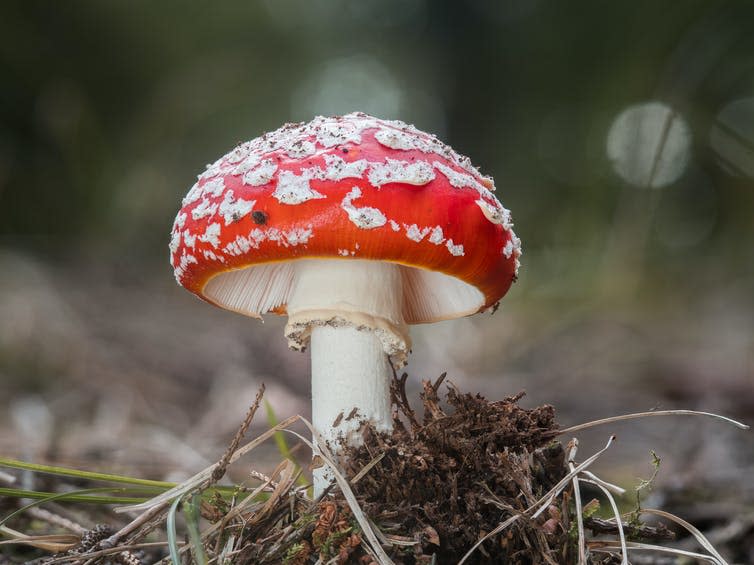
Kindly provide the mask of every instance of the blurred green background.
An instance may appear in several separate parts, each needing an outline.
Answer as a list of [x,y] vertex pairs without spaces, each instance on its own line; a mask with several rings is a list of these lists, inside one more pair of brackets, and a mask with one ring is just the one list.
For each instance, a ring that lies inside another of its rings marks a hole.
[[[209,307],[175,286],[168,260],[169,231],[180,200],[205,166],[237,144],[288,122],[357,110],[406,121],[439,136],[496,179],[499,199],[512,211],[524,249],[522,273],[497,314],[416,328],[411,385],[445,371],[463,388],[499,398],[526,388],[528,403],[552,402],[566,425],[630,410],[679,407],[715,410],[751,421],[754,406],[754,3],[747,1],[448,1],[412,0],[208,2],[80,1],[4,3],[0,11],[0,450],[7,455],[104,467],[135,467],[144,474],[185,476],[219,455],[261,380],[279,417],[308,410],[307,356],[285,350],[279,319],[262,324]],[[754,465],[752,438],[711,423],[685,420],[624,427],[624,452],[615,457],[628,476],[649,475],[650,447],[666,452],[679,470],[709,474],[711,461],[727,460],[734,476]],[[613,429],[599,431],[596,446]]]

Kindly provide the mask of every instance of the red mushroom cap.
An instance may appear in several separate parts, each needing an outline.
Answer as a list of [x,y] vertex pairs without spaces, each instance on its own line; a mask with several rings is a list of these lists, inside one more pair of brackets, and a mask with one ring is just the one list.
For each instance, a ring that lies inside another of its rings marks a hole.
[[309,123],[291,124],[240,145],[208,167],[188,193],[174,223],[170,247],[177,282],[206,301],[253,316],[269,311],[284,315],[286,296],[271,297],[259,304],[240,306],[213,294],[210,282],[216,277],[240,276],[239,270],[307,258],[379,260],[404,265],[415,289],[428,287],[439,281],[462,288],[470,298],[462,304],[445,303],[439,291],[429,305],[407,306],[403,316],[409,324],[468,315],[492,306],[505,294],[517,275],[521,242],[513,233],[510,214],[493,195],[493,179],[483,176],[470,162],[434,137],[400,121],[380,120],[360,112],[340,117],[318,117]]

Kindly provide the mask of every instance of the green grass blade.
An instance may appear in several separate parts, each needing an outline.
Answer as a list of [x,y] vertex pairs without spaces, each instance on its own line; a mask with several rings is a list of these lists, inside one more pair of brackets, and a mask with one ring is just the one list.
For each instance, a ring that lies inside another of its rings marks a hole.
[[173,502],[167,514],[166,522],[166,526],[169,550],[172,564],[175,565],[181,565],[181,561],[177,541],[177,537],[175,520],[178,507],[181,501],[181,497],[179,495]]
[[189,538],[194,551],[194,559],[198,565],[207,565],[208,560],[204,550],[199,524],[200,520],[200,512],[201,496],[194,493],[190,501],[186,501],[183,506]]
[[[138,496],[93,496],[79,494],[86,492],[102,492],[131,493],[136,492],[132,489],[124,489],[108,487],[103,487],[100,489],[87,489],[62,493],[56,493],[7,488],[0,488],[0,496],[5,496],[18,498],[47,499],[54,496],[60,496],[61,500],[68,502],[100,504],[115,504],[128,503],[124,501],[148,500],[148,497]],[[144,492],[141,489],[137,492]]]
[[[277,431],[272,435],[278,450],[282,457],[289,460],[294,463],[296,472],[302,471],[301,470],[300,466],[292,454],[287,442],[285,435],[282,431]],[[269,427],[272,428],[278,426],[279,422],[271,405],[267,400],[264,400],[264,404]],[[296,482],[301,486],[307,485],[310,482],[302,472]]]
[[[291,452],[284,434],[280,431],[276,431],[273,436],[277,449],[282,456],[287,459],[292,459]],[[276,415],[270,403],[266,400],[264,400],[264,404],[269,427],[272,428],[276,427],[279,423]]]
[[0,496],[20,498],[30,498],[36,500],[11,513],[0,521],[0,527],[14,517],[33,507],[41,505],[51,501],[81,502],[100,504],[119,504],[126,500],[135,503],[139,500],[145,500],[144,498],[136,497],[120,497],[108,496],[102,497],[90,496],[91,494],[105,492],[128,492],[132,489],[117,489],[102,487],[79,490],[62,493],[54,493],[24,490],[22,489],[0,488]]
[[63,476],[74,477],[84,479],[119,483],[143,486],[158,487],[165,490],[175,487],[177,483],[142,479],[112,474],[78,470],[69,468],[30,463],[13,459],[0,457],[0,466],[5,467]]

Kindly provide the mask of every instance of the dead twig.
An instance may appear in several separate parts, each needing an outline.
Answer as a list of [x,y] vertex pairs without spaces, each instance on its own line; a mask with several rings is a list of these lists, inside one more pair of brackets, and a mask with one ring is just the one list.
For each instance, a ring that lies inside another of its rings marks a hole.
[[237,431],[233,439],[226,450],[226,451],[213,470],[208,486],[215,483],[221,479],[224,475],[230,462],[231,458],[235,452],[249,427],[260,404],[265,390],[265,385],[261,384],[254,401],[249,408],[243,422]]

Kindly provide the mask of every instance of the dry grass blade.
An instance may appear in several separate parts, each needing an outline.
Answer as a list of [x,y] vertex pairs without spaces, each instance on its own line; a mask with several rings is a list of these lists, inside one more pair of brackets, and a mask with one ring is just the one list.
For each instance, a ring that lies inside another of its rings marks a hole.
[[524,516],[523,514],[517,514],[510,517],[500,524],[488,534],[478,540],[476,544],[466,553],[458,563],[458,565],[463,565],[466,561],[476,550],[483,542],[505,530],[505,529]]
[[[110,537],[105,542],[109,545],[114,545],[121,539],[154,520],[156,517],[161,515],[171,502],[168,498],[168,500],[160,502],[149,508]],[[119,511],[116,507],[115,512]]]
[[219,554],[215,562],[224,565],[227,563],[231,563],[231,558],[230,556],[233,551],[236,541],[236,535],[230,534],[225,544]]
[[624,495],[627,490],[619,486],[605,481],[587,470],[584,470],[582,473],[588,480],[601,487],[611,492],[620,495]]
[[223,519],[207,528],[203,534],[203,539],[207,540],[219,530],[223,530],[227,525],[229,523],[236,518],[253,502],[257,502],[256,498],[271,484],[271,480],[260,485],[251,492],[242,500],[233,506],[226,514]]
[[621,516],[615,500],[609,489],[605,487],[599,482],[589,479],[582,479],[583,481],[594,485],[601,489],[609,501],[615,518],[616,526],[618,531],[621,550],[621,565],[629,565],[628,556],[628,551]]
[[0,526],[0,532],[14,539],[0,541],[0,545],[26,545],[54,553],[67,551],[76,546],[80,541],[80,537],[75,535],[68,534],[56,535],[42,535],[30,536],[14,530],[5,526]]
[[650,411],[620,415],[588,422],[562,429],[557,432],[558,435],[569,434],[596,426],[628,420],[648,417],[685,415],[710,417],[716,419],[726,422],[744,430],[750,429],[750,426],[724,416],[712,413],[690,410],[682,410],[664,410]]
[[[124,545],[102,549],[83,554],[77,556],[77,563],[84,559],[87,559],[86,563],[90,563],[102,557],[153,548],[163,547],[167,545],[167,542],[145,542],[140,543]],[[51,558],[43,563],[46,565],[70,564],[73,558],[69,555]]]
[[534,504],[527,511],[538,506],[540,508],[531,516],[535,519],[572,480],[576,476],[595,462],[612,444],[616,436],[611,436],[605,446],[576,467],[572,470]]
[[372,460],[359,471],[351,480],[351,484],[355,484],[362,478],[376,465],[385,457],[385,453],[383,452]]
[[[576,516],[578,536],[578,561],[579,565],[586,565],[587,558],[586,553],[586,539],[583,520],[583,511],[580,492],[578,475],[574,474],[571,482],[573,487],[574,499],[576,510]],[[572,474],[576,467],[575,458],[578,448],[578,440],[574,438],[568,443],[567,450],[567,461],[569,469]]]
[[277,504],[283,495],[290,492],[298,476],[297,467],[295,463],[285,458],[277,468],[274,475],[280,474],[279,480],[273,491],[265,502],[262,507],[247,523],[250,525],[259,521],[268,515]]
[[[643,550],[671,554],[680,557],[690,558],[704,561],[718,565],[728,565],[726,561],[721,561],[715,557],[709,555],[663,546],[656,545],[637,542],[626,542],[626,547],[630,550]],[[616,544],[611,541],[589,541],[590,550],[602,552],[613,552],[620,549],[620,545]]]
[[693,535],[700,545],[716,558],[721,563],[725,564],[726,562],[722,556],[718,553],[714,547],[701,532],[696,527],[679,517],[665,511],[654,509],[642,509],[642,513],[654,515],[662,517],[674,522],[680,525]]

